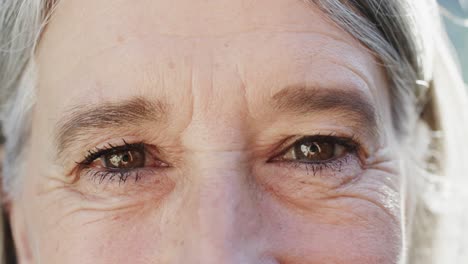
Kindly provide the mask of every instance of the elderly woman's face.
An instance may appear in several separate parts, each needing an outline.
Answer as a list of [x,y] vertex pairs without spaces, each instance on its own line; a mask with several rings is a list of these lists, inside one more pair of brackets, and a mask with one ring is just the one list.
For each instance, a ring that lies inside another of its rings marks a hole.
[[400,181],[396,151],[398,144],[391,126],[390,102],[385,75],[370,52],[313,6],[297,0],[219,1],[149,1],[73,1],[63,0],[42,37],[37,51],[38,83],[30,144],[25,160],[27,164],[19,195],[12,203],[13,232],[22,263],[271,263],[294,264],[319,263],[397,263],[402,249]]

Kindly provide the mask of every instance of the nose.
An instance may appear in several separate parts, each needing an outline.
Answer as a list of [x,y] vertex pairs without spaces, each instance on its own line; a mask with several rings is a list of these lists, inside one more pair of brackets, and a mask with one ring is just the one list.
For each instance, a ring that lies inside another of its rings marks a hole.
[[182,254],[184,255],[182,263],[225,264],[236,264],[240,263],[253,264],[275,264],[279,262],[267,254],[268,245],[267,237],[264,231],[265,220],[262,214],[262,200],[245,158],[245,153],[235,152],[219,153],[205,153],[191,166],[190,181],[190,190],[185,198],[189,201],[186,205],[187,207],[184,224],[185,241],[191,241],[185,244]]

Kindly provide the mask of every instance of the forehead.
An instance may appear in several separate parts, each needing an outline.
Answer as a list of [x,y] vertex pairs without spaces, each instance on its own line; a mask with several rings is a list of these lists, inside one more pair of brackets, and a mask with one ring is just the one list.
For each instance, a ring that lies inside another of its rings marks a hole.
[[176,94],[186,95],[187,90],[197,90],[204,94],[237,94],[241,88],[251,99],[262,93],[268,95],[275,94],[281,87],[297,83],[306,83],[316,86],[354,87],[361,90],[375,100],[384,92],[381,83],[383,76],[374,59],[360,43],[334,24],[314,6],[298,0],[218,1],[189,1],[185,0],[137,1],[93,1],[89,0],[77,1],[62,0],[59,5],[41,40],[37,54],[40,72],[40,94],[51,94],[64,99],[46,104],[60,104],[54,109],[65,109],[67,105],[104,100],[112,100],[135,95],[172,98]]
[[234,1],[220,0],[216,1],[164,0],[155,1],[149,0],[138,1],[122,0],[113,1],[107,0],[96,1],[86,0],[80,1],[62,0],[57,8],[48,31],[54,31],[59,34],[67,33],[56,37],[64,43],[68,40],[76,41],[85,38],[93,41],[93,45],[108,43],[110,37],[125,34],[133,37],[152,36],[165,36],[189,38],[219,38],[256,31],[273,32],[306,32],[329,33],[337,37],[341,36],[346,39],[342,32],[325,20],[323,15],[308,1],[292,0],[280,0]]

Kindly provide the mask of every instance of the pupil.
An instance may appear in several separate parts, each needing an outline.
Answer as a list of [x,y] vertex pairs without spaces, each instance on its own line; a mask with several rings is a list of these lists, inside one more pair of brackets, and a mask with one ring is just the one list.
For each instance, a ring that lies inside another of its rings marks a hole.
[[320,148],[319,148],[317,143],[312,143],[311,147],[310,145],[309,148],[309,152],[311,152],[315,154],[315,153],[320,152]]
[[123,163],[127,163],[131,160],[130,155],[128,152],[127,153],[123,155],[121,159]]

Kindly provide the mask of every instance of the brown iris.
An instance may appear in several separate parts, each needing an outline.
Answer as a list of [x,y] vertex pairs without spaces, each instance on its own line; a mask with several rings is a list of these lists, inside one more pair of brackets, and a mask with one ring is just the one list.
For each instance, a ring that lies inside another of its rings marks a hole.
[[297,161],[308,162],[322,162],[342,157],[350,151],[350,147],[344,143],[341,143],[333,137],[307,137],[297,141],[285,152],[281,158],[283,160]]
[[143,167],[145,162],[145,155],[143,151],[139,150],[122,150],[118,151],[104,155],[102,158],[105,167],[109,168],[118,169],[130,169]]
[[335,144],[326,142],[305,142],[296,145],[294,149],[295,153],[297,159],[316,160],[321,160],[319,161],[328,160],[334,158],[335,152]]

